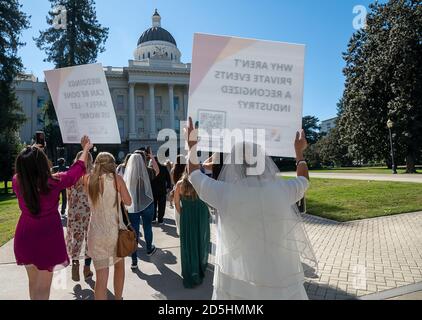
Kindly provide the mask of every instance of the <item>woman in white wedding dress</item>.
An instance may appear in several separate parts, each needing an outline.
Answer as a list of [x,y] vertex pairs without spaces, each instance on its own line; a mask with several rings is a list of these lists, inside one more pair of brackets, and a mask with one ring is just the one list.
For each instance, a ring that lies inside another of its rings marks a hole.
[[[201,199],[217,210],[218,219],[217,226],[217,239],[215,257],[214,286],[213,300],[297,300],[308,299],[304,286],[304,274],[301,257],[316,264],[316,260],[296,207],[296,202],[302,199],[309,185],[307,165],[302,156],[307,144],[303,131],[297,134],[295,145],[297,157],[297,179],[284,180],[277,176],[278,169],[271,158],[265,156],[264,151],[257,144],[243,143],[235,145],[231,154],[226,156],[223,168],[217,181],[210,178],[201,172],[196,158],[196,139],[192,138],[194,130],[191,119],[187,131],[189,139],[189,166],[190,180]],[[262,169],[249,165],[256,158],[266,162]],[[237,164],[232,160],[240,158],[244,160]]]

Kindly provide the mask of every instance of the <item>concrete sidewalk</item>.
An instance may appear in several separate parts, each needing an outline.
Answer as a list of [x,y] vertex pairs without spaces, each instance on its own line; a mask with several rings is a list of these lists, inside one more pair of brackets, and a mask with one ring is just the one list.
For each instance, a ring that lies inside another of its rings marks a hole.
[[[422,290],[422,212],[343,223],[340,223],[304,214],[304,223],[319,263],[319,269],[317,275],[313,269],[306,272],[307,278],[305,286],[310,299],[320,300],[367,299],[420,299]],[[138,250],[139,262],[139,270],[135,272],[130,271],[130,259],[126,258],[126,272],[124,298],[128,300],[164,300],[168,299],[195,300],[199,299],[208,300],[212,298],[213,256],[209,258],[210,266],[203,284],[195,289],[185,289],[182,283],[180,261],[180,247],[171,208],[167,208],[164,226],[154,227],[154,242],[158,249],[154,256],[148,257],[143,249],[144,242]],[[24,268],[16,266],[13,251],[13,239],[0,248],[0,300],[28,299],[27,275]],[[51,295],[51,299],[70,300],[77,299],[84,300],[93,298],[94,281],[74,283],[71,279],[71,267],[55,273]],[[211,234],[212,245],[215,245],[215,225],[212,223]],[[110,297],[112,298],[112,271],[109,280]]]
[[[403,182],[422,183],[422,175],[418,174],[400,174],[396,175],[388,174],[370,174],[352,173],[346,174],[348,173],[322,173],[314,172],[310,171],[310,178],[316,178],[339,179],[354,180],[377,181],[382,181]],[[292,177],[296,176],[296,172],[284,172],[280,174],[281,176]]]
[[[193,289],[185,289],[182,282],[180,264],[180,246],[175,227],[174,220],[166,218],[164,227],[153,227],[154,242],[158,249],[152,257],[148,257],[142,247],[145,243],[141,242],[141,246],[138,250],[139,262],[139,270],[135,272],[130,271],[130,258],[125,258],[126,272],[124,294],[124,299],[131,300],[152,300],[181,299],[194,300],[198,299],[209,300],[212,295],[212,270],[208,271],[203,285]],[[27,275],[24,267],[16,266],[13,251],[13,239],[0,248],[0,300],[28,299]],[[81,266],[81,280],[78,284],[71,280],[71,266],[55,273],[52,286],[51,299],[58,300],[80,300],[93,299],[93,290],[95,283],[95,275],[93,281],[83,282],[82,270]],[[109,282],[109,295],[112,299],[113,285],[113,276],[111,267]],[[169,207],[166,213],[167,217],[171,216]]]

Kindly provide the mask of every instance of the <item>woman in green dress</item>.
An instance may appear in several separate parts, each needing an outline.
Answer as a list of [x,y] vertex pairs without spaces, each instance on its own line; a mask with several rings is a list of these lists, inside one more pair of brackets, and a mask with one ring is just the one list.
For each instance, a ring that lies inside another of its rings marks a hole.
[[174,201],[177,211],[180,212],[180,229],[181,259],[183,284],[185,288],[192,288],[202,283],[208,263],[208,257],[210,246],[210,228],[209,211],[207,206],[198,196],[188,179],[188,175],[185,173],[180,181],[177,183],[174,196]]

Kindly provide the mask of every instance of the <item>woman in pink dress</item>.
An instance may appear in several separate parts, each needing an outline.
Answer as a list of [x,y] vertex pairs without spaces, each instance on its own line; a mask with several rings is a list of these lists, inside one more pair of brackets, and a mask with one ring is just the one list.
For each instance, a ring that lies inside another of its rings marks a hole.
[[66,248],[60,215],[58,211],[60,190],[73,186],[85,173],[85,163],[92,145],[88,137],[84,136],[81,141],[83,153],[80,160],[74,163],[68,171],[51,175],[51,164],[43,150],[35,146],[26,147],[18,156],[16,160],[16,173],[13,179],[12,186],[17,197],[21,213],[16,229],[14,243],[14,251],[17,265],[25,265],[29,280],[29,293],[31,300],[45,300],[49,299],[51,284],[54,270],[69,265],[69,259]]

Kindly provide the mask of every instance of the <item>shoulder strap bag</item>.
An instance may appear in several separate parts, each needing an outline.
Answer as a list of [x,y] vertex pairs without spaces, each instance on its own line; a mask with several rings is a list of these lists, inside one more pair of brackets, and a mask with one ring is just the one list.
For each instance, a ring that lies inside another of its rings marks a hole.
[[[118,214],[119,224],[119,229],[117,247],[117,257],[121,257],[123,258],[129,256],[134,253],[137,249],[138,245],[135,232],[131,225],[128,215],[128,213],[123,203],[119,200],[117,182],[116,176],[114,173],[114,178],[116,189],[116,198]],[[120,229],[120,221],[121,217],[126,228],[127,229]]]

